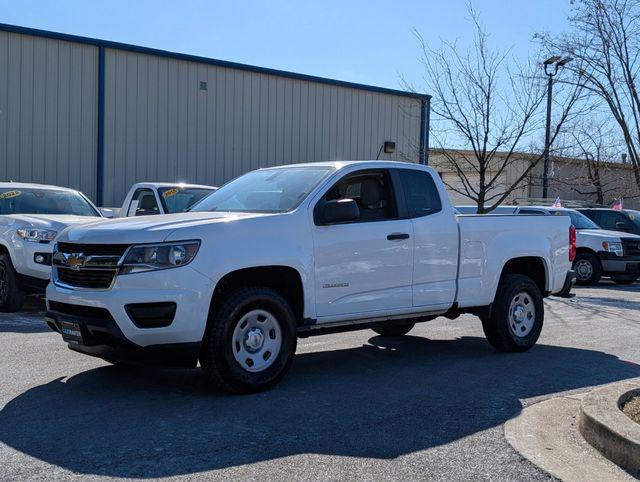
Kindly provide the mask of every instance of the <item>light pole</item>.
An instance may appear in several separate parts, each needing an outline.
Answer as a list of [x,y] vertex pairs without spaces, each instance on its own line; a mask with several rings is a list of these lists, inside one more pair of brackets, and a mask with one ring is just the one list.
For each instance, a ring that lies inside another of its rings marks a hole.
[[568,57],[563,58],[559,56],[552,56],[543,62],[545,74],[548,76],[547,91],[547,101],[546,124],[545,145],[543,157],[544,161],[543,168],[543,190],[542,197],[547,199],[548,191],[549,157],[550,151],[551,110],[552,102],[552,97],[553,77],[558,73],[558,69],[568,63],[572,59]]

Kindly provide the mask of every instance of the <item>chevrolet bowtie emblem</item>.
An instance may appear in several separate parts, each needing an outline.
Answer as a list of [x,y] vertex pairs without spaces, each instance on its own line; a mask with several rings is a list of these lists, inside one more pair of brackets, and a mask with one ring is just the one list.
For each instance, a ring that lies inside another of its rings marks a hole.
[[86,262],[86,256],[82,253],[75,253],[71,254],[65,255],[65,260],[70,269],[75,270],[79,270],[84,266]]

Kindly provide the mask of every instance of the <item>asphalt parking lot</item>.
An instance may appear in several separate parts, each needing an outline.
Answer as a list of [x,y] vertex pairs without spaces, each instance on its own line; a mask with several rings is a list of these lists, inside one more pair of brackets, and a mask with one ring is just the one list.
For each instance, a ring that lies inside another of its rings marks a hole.
[[603,283],[594,288],[577,288],[575,299],[547,299],[545,326],[538,345],[525,354],[498,354],[485,342],[478,319],[467,315],[453,321],[442,318],[417,326],[407,337],[387,340],[368,331],[301,339],[292,371],[279,386],[269,392],[248,396],[231,396],[208,388],[198,370],[178,371],[118,367],[69,351],[61,339],[41,322],[42,304],[35,302],[21,315],[0,314],[0,480],[96,477],[183,477],[187,478],[308,479],[545,479],[550,477],[512,450],[504,438],[503,423],[518,414],[522,407],[554,396],[640,375],[640,284],[624,287]]

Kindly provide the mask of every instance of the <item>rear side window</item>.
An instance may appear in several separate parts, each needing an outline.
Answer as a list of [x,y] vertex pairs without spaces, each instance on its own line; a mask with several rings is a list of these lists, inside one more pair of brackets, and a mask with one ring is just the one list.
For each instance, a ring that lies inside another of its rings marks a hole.
[[409,217],[413,218],[425,216],[439,212],[442,208],[440,196],[432,176],[426,172],[417,170],[403,169],[398,171],[403,191]]
[[134,193],[128,212],[128,216],[156,215],[160,213],[159,207],[154,193],[151,189],[145,188],[139,188]]

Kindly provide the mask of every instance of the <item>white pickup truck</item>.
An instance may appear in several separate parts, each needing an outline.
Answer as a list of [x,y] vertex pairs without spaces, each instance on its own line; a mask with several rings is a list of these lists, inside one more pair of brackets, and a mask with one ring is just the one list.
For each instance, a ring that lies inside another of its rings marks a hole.
[[120,209],[112,209],[115,217],[126,217],[165,214],[171,214],[185,212],[202,199],[216,190],[217,187],[205,185],[159,182],[142,182],[133,185],[128,192]]
[[52,283],[47,287],[47,323],[62,334],[70,349],[113,362],[155,362],[170,366],[193,367],[199,362],[209,380],[225,390],[244,393],[262,390],[278,382],[288,370],[294,356],[297,338],[318,334],[369,328],[384,336],[403,336],[418,322],[469,312],[480,317],[488,341],[501,352],[525,351],[535,344],[543,326],[543,297],[562,290],[576,249],[568,216],[455,216],[444,186],[433,168],[384,160],[303,164],[257,170],[239,177],[203,200],[188,213],[113,220],[67,229],[58,239],[54,254]]
[[52,242],[56,235],[66,227],[101,219],[98,209],[80,192],[70,189],[54,186],[24,183],[2,182],[0,186],[0,311],[11,312],[21,309],[26,293],[43,293],[50,279]]

